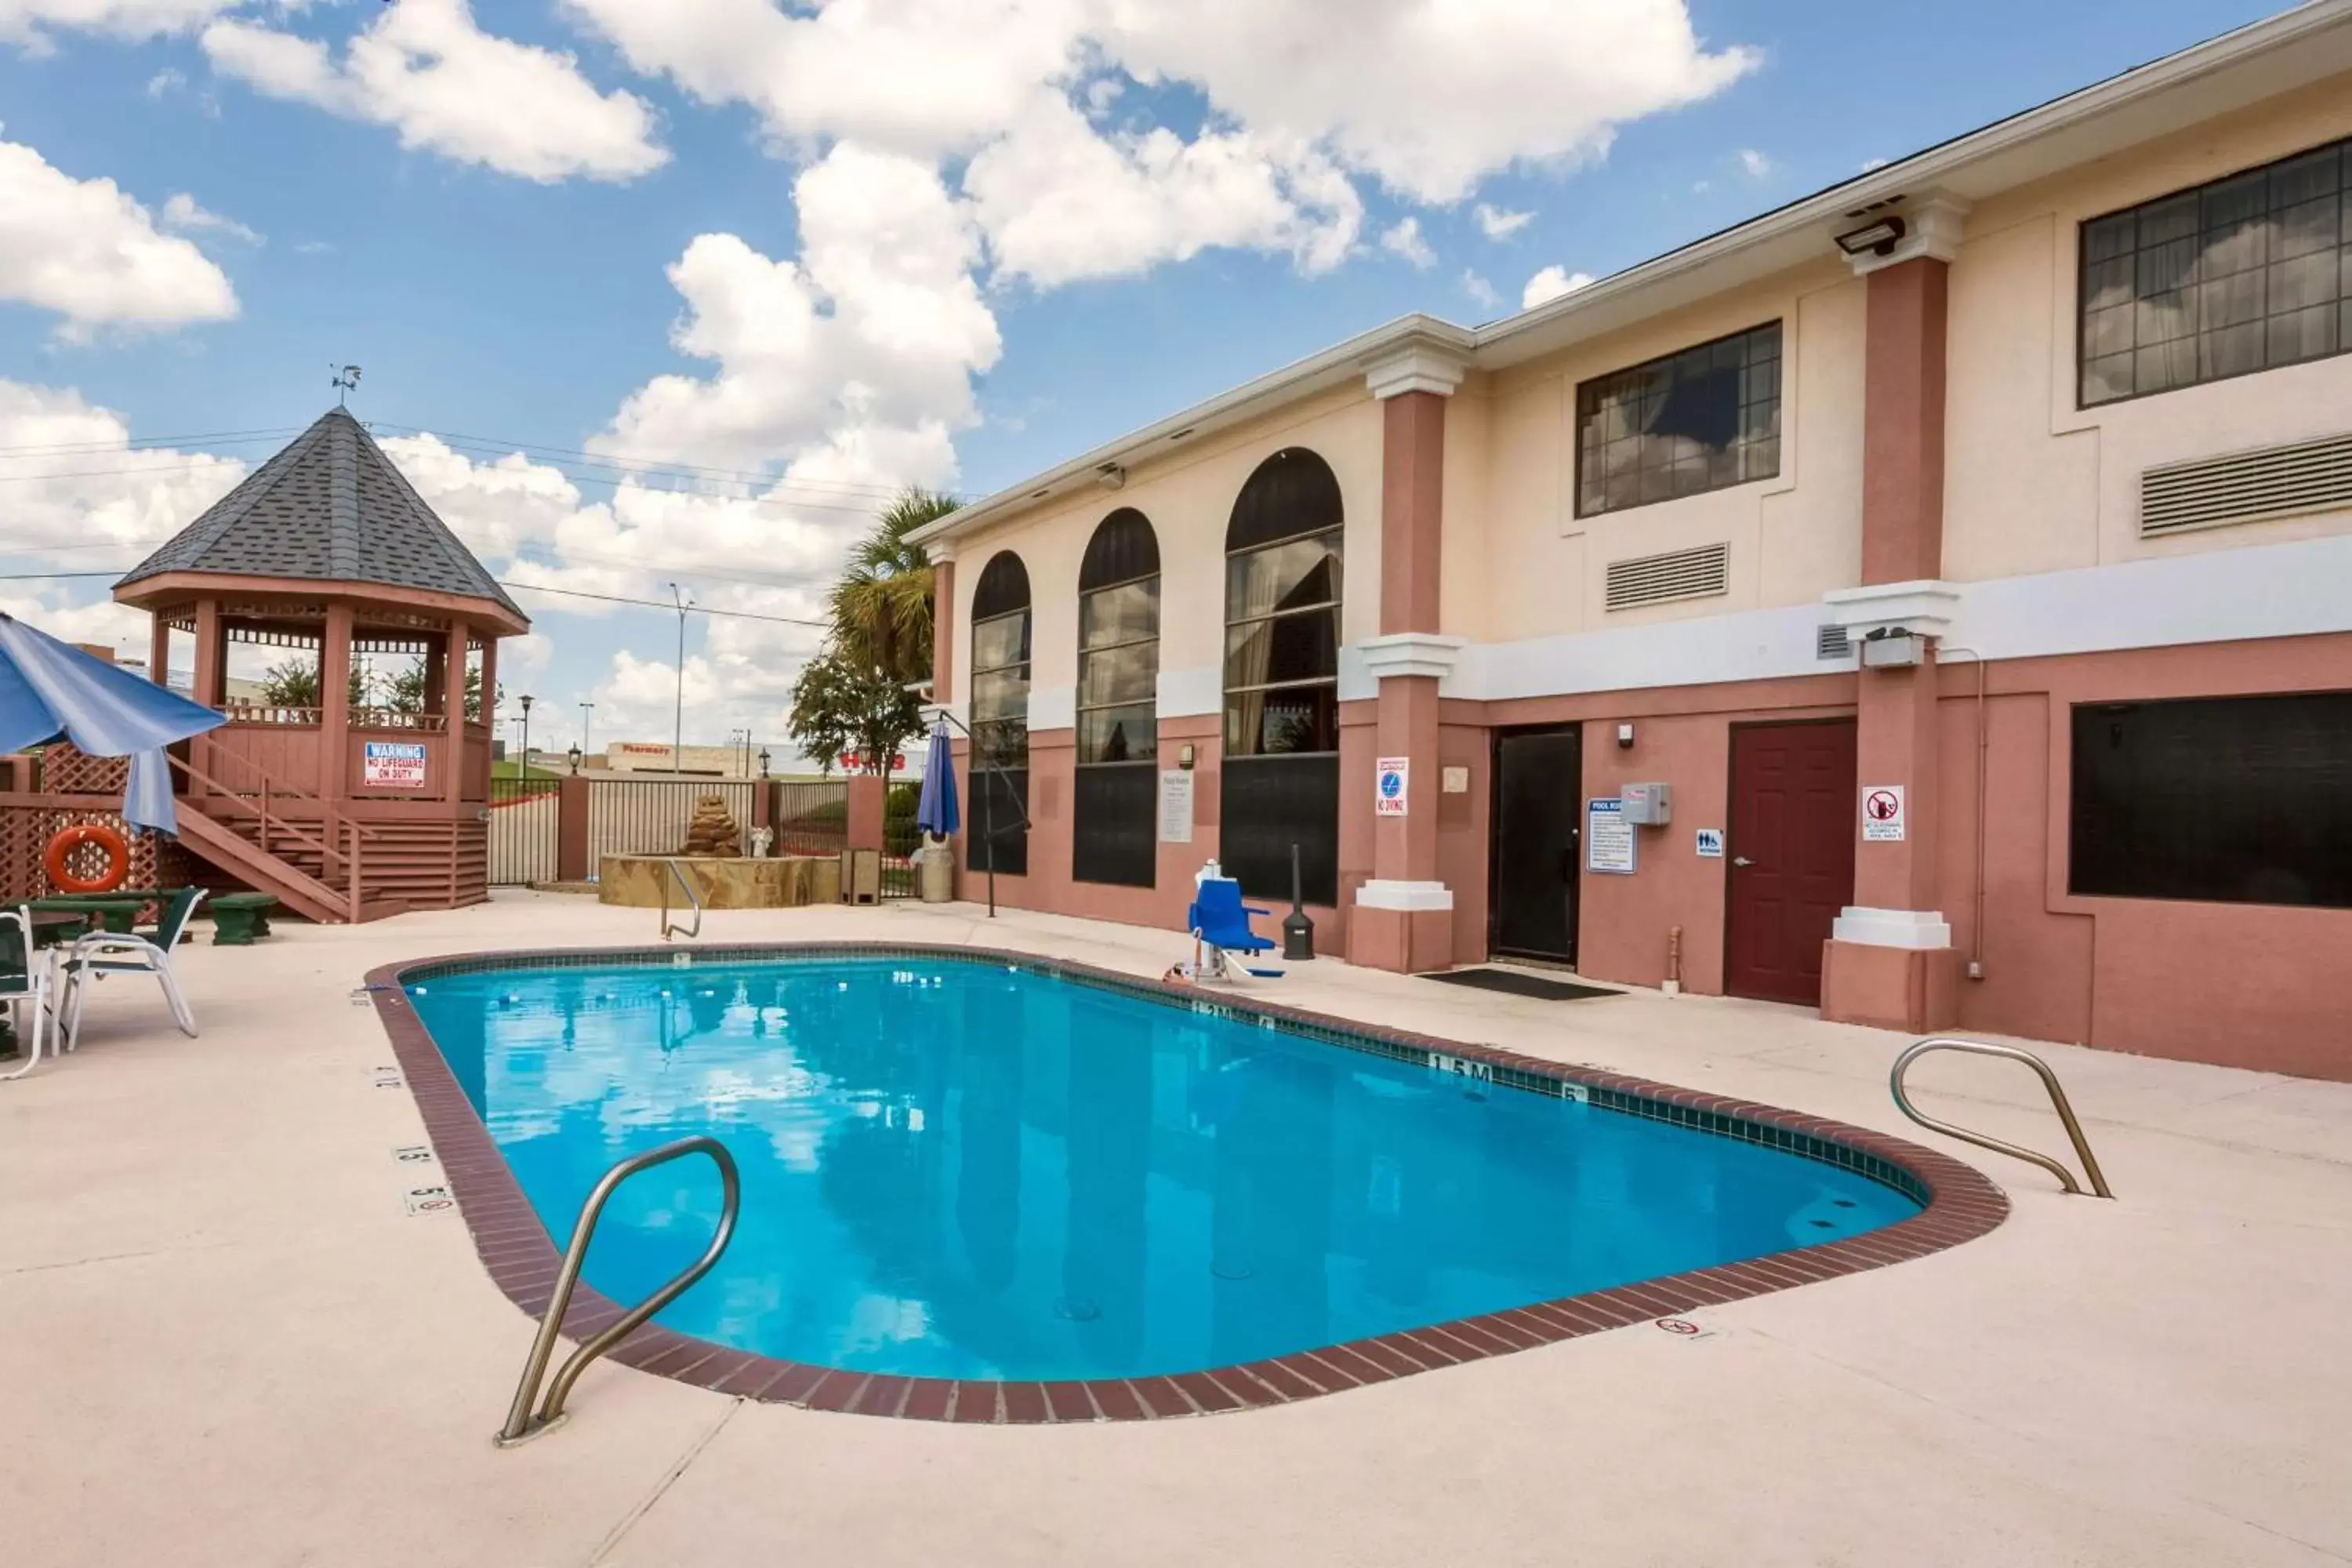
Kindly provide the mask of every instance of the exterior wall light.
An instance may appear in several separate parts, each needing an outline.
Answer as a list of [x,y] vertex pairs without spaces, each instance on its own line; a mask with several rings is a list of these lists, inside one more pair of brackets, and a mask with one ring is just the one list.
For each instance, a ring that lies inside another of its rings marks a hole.
[[1884,629],[1869,634],[1861,644],[1862,666],[1866,668],[1889,668],[1916,667],[1924,662],[1925,640],[1914,633],[1898,629]]
[[1635,739],[1635,726],[1632,723],[1619,723],[1616,731],[1616,743],[1622,749],[1630,749],[1633,746]]
[[1850,257],[1874,255],[1882,257],[1890,255],[1907,232],[1907,226],[1901,216],[1889,216],[1860,227],[1835,236],[1835,243],[1843,253]]
[[1177,758],[1179,769],[1191,770],[1195,766],[1196,756],[1194,744],[1186,742],[1180,746]]

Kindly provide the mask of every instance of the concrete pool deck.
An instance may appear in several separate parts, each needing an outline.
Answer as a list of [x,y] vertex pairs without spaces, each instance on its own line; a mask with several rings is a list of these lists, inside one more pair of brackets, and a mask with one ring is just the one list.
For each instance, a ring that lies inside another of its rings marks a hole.
[[[352,928],[289,927],[257,949],[186,948],[179,968],[205,1036],[177,1036],[152,986],[113,980],[91,1001],[82,1052],[0,1089],[0,1557],[13,1563],[667,1564],[784,1559],[814,1563],[2315,1563],[2352,1557],[2352,1087],[2049,1047],[2120,1201],[2061,1197],[2045,1173],[1912,1128],[1888,1100],[1884,1074],[1904,1037],[1824,1023],[1798,1008],[1642,993],[1572,1004],[1533,1001],[1316,962],[1256,989],[1290,1005],[1811,1112],[1912,1138],[1975,1164],[2009,1192],[2014,1213],[1992,1234],[1936,1256],[1693,1313],[1708,1333],[1677,1337],[1645,1323],[1297,1405],[1192,1422],[974,1429],[751,1405],[606,1363],[583,1377],[562,1430],[510,1453],[491,1448],[531,1327],[488,1279],[456,1213],[407,1214],[402,1194],[424,1180],[393,1151],[426,1141],[406,1090],[374,1087],[392,1053],[353,987],[377,964],[470,950],[641,942],[652,918],[564,895],[502,894],[490,905]],[[955,905],[710,913],[709,942],[881,938],[1004,946],[1156,974],[1181,945],[1167,933]],[[2064,1142],[2030,1074],[2011,1064],[1935,1058],[1913,1075],[1924,1108],[2054,1152]]]

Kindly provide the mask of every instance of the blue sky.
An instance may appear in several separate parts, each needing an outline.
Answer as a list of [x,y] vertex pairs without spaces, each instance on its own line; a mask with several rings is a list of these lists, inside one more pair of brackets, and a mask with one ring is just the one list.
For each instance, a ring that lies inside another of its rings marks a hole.
[[[1566,0],[1491,6],[1484,32],[1465,36],[1443,0],[1367,0],[1336,37],[1315,0],[1211,0],[1114,8],[1095,0],[898,0],[781,15],[771,0],[273,3],[269,0],[0,0],[0,606],[81,636],[131,638],[96,582],[22,575],[128,565],[282,440],[186,437],[299,427],[331,401],[330,362],[366,367],[353,405],[500,575],[642,598],[685,581],[706,604],[804,616],[873,500],[908,479],[977,494],[1405,310],[1475,322],[1510,312],[1539,270],[1603,275],[1857,172],[2275,10],[2233,0],[1984,0],[1965,8],[1726,0]],[[673,618],[522,593],[541,634],[509,666],[559,715],[596,700],[600,738],[667,730]],[[688,670],[690,731],[780,733],[785,688],[812,636],[775,622],[696,620]]]

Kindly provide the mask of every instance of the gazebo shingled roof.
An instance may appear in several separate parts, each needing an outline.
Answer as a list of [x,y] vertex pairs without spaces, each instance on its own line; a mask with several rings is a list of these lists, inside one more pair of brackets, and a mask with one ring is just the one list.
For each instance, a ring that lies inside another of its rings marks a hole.
[[523,613],[408,482],[362,425],[341,406],[328,410],[310,427],[117,583],[117,594],[145,579],[184,571],[251,577],[375,584],[490,600],[527,622]]

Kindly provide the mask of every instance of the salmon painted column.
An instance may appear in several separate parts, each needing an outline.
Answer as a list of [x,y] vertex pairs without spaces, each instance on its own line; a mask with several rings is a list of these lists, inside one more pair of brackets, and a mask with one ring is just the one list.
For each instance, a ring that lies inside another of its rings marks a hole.
[[1439,687],[1460,653],[1464,640],[1439,633],[1443,476],[1447,402],[1465,373],[1462,359],[1436,348],[1415,347],[1370,366],[1366,379],[1383,413],[1380,634],[1357,648],[1377,686],[1377,742],[1371,776],[1342,773],[1341,790],[1370,792],[1374,814],[1373,876],[1358,888],[1348,924],[1348,958],[1357,964],[1410,973],[1452,965],[1453,893],[1438,877]]
[[1862,586],[1826,595],[1828,608],[1859,650],[1855,889],[1824,947],[1822,1006],[1825,1017],[1917,1032],[1947,1026],[1957,1018],[1958,963],[1938,887],[1936,642],[1949,626],[1958,591],[1941,579],[1948,264],[1957,251],[1964,205],[1932,196],[1899,211],[1905,232],[1888,254],[1853,258],[1867,285]]

